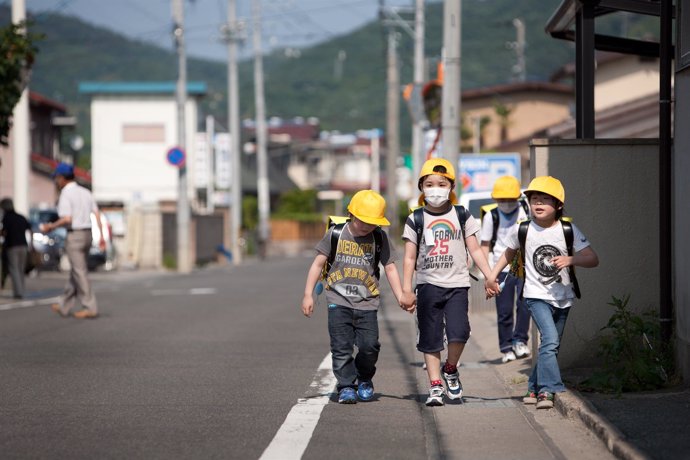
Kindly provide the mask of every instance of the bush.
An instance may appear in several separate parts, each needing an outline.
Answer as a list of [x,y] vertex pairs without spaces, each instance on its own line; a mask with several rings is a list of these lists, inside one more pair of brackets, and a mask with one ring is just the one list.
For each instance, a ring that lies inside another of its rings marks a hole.
[[660,389],[669,383],[669,372],[673,365],[673,355],[669,345],[664,344],[660,341],[658,314],[652,310],[637,316],[628,309],[629,295],[620,299],[615,297],[608,304],[616,309],[608,322],[601,330],[608,333],[601,338],[599,354],[604,359],[604,369],[596,372],[582,383],[580,389],[587,391],[616,392],[614,393]]

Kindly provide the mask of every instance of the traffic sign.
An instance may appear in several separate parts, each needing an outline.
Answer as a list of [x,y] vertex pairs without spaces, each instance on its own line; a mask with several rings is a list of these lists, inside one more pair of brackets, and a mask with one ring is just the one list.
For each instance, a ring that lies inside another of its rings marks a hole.
[[167,158],[168,163],[176,167],[180,168],[184,166],[186,159],[186,155],[183,149],[179,147],[174,147],[169,149],[166,155],[166,160]]

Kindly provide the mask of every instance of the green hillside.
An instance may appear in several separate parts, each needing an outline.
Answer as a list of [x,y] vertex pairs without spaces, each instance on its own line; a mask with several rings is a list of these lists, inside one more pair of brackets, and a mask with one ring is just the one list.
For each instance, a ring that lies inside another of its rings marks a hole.
[[[362,128],[385,127],[386,32],[378,22],[371,22],[358,30],[302,50],[299,58],[288,58],[280,51],[264,57],[267,116],[317,116],[323,128],[349,131]],[[175,80],[177,60],[173,53],[85,23],[75,18],[55,14],[36,16],[33,28],[47,37],[38,44],[40,50],[32,76],[31,89],[68,105],[70,112],[79,116],[79,132],[89,141],[88,98],[77,94],[78,82],[88,80]],[[465,0],[463,4],[462,43],[462,87],[466,89],[510,81],[511,69],[515,61],[513,52],[506,47],[506,42],[516,39],[511,20],[518,16],[525,21],[527,32],[526,62],[529,80],[547,80],[550,74],[574,58],[573,45],[548,37],[544,31],[544,25],[561,0]],[[227,64],[208,60],[188,59],[188,79],[207,81],[210,93],[204,103],[204,111],[213,114],[224,126],[226,115]],[[432,66],[441,56],[443,3],[428,3],[426,10],[426,54]],[[245,61],[240,64],[240,112],[242,117],[253,117],[252,61]],[[401,83],[411,82],[413,46],[410,37],[401,31]],[[632,22],[625,19],[630,35],[640,36],[656,27],[644,21]],[[409,119],[405,106],[401,104],[401,140],[403,147],[409,144]],[[341,80],[334,77],[334,61],[341,50],[346,53]],[[606,19],[601,26],[607,30],[620,30],[621,19]],[[9,24],[9,8],[0,6],[0,24]]]

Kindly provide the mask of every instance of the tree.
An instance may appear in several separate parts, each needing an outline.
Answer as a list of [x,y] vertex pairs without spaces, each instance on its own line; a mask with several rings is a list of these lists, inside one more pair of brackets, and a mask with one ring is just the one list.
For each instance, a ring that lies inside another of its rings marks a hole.
[[0,145],[8,146],[8,138],[11,125],[11,118],[13,110],[20,98],[23,90],[28,83],[30,70],[38,51],[33,43],[43,37],[37,34],[25,34],[26,26],[25,21],[18,24],[13,24],[0,28]]

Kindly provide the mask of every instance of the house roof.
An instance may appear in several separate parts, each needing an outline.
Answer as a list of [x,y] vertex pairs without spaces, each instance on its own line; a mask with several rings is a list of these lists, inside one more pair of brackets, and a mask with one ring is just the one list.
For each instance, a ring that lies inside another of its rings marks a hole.
[[[630,54],[625,54],[605,51],[595,50],[595,64],[598,66],[619,61],[630,57]],[[552,82],[557,82],[569,77],[575,76],[576,64],[574,61],[564,65],[553,73],[549,79]],[[642,56],[634,56],[639,59],[650,60],[648,57]]]
[[67,110],[66,106],[58,102],[48,98],[34,91],[29,91],[29,99],[31,104],[38,105],[46,106],[66,114]]
[[[96,82],[85,81],[79,83],[79,93],[84,94],[174,94],[176,90],[176,82],[172,81],[150,81],[128,82],[124,81]],[[195,81],[189,81],[187,84],[187,91],[188,95],[201,96],[205,95],[207,91],[207,86],[205,82]]]
[[540,82],[535,81],[531,82],[519,82],[495,85],[473,89],[466,90],[462,92],[462,100],[466,101],[499,95],[514,94],[524,92],[545,92],[572,96],[574,91],[571,86],[559,83],[547,82]]
[[[659,94],[651,94],[614,106],[598,111],[595,115],[596,138],[653,138],[659,136]],[[575,120],[571,119],[550,127],[540,133],[536,133],[531,137],[566,138],[575,138]]]
[[[58,161],[41,155],[37,153],[31,153],[30,160],[32,168],[36,171],[44,174],[45,175],[52,176],[53,173],[58,164]],[[76,166],[74,169],[75,180],[82,185],[90,188],[92,181],[92,177],[89,171]]]

